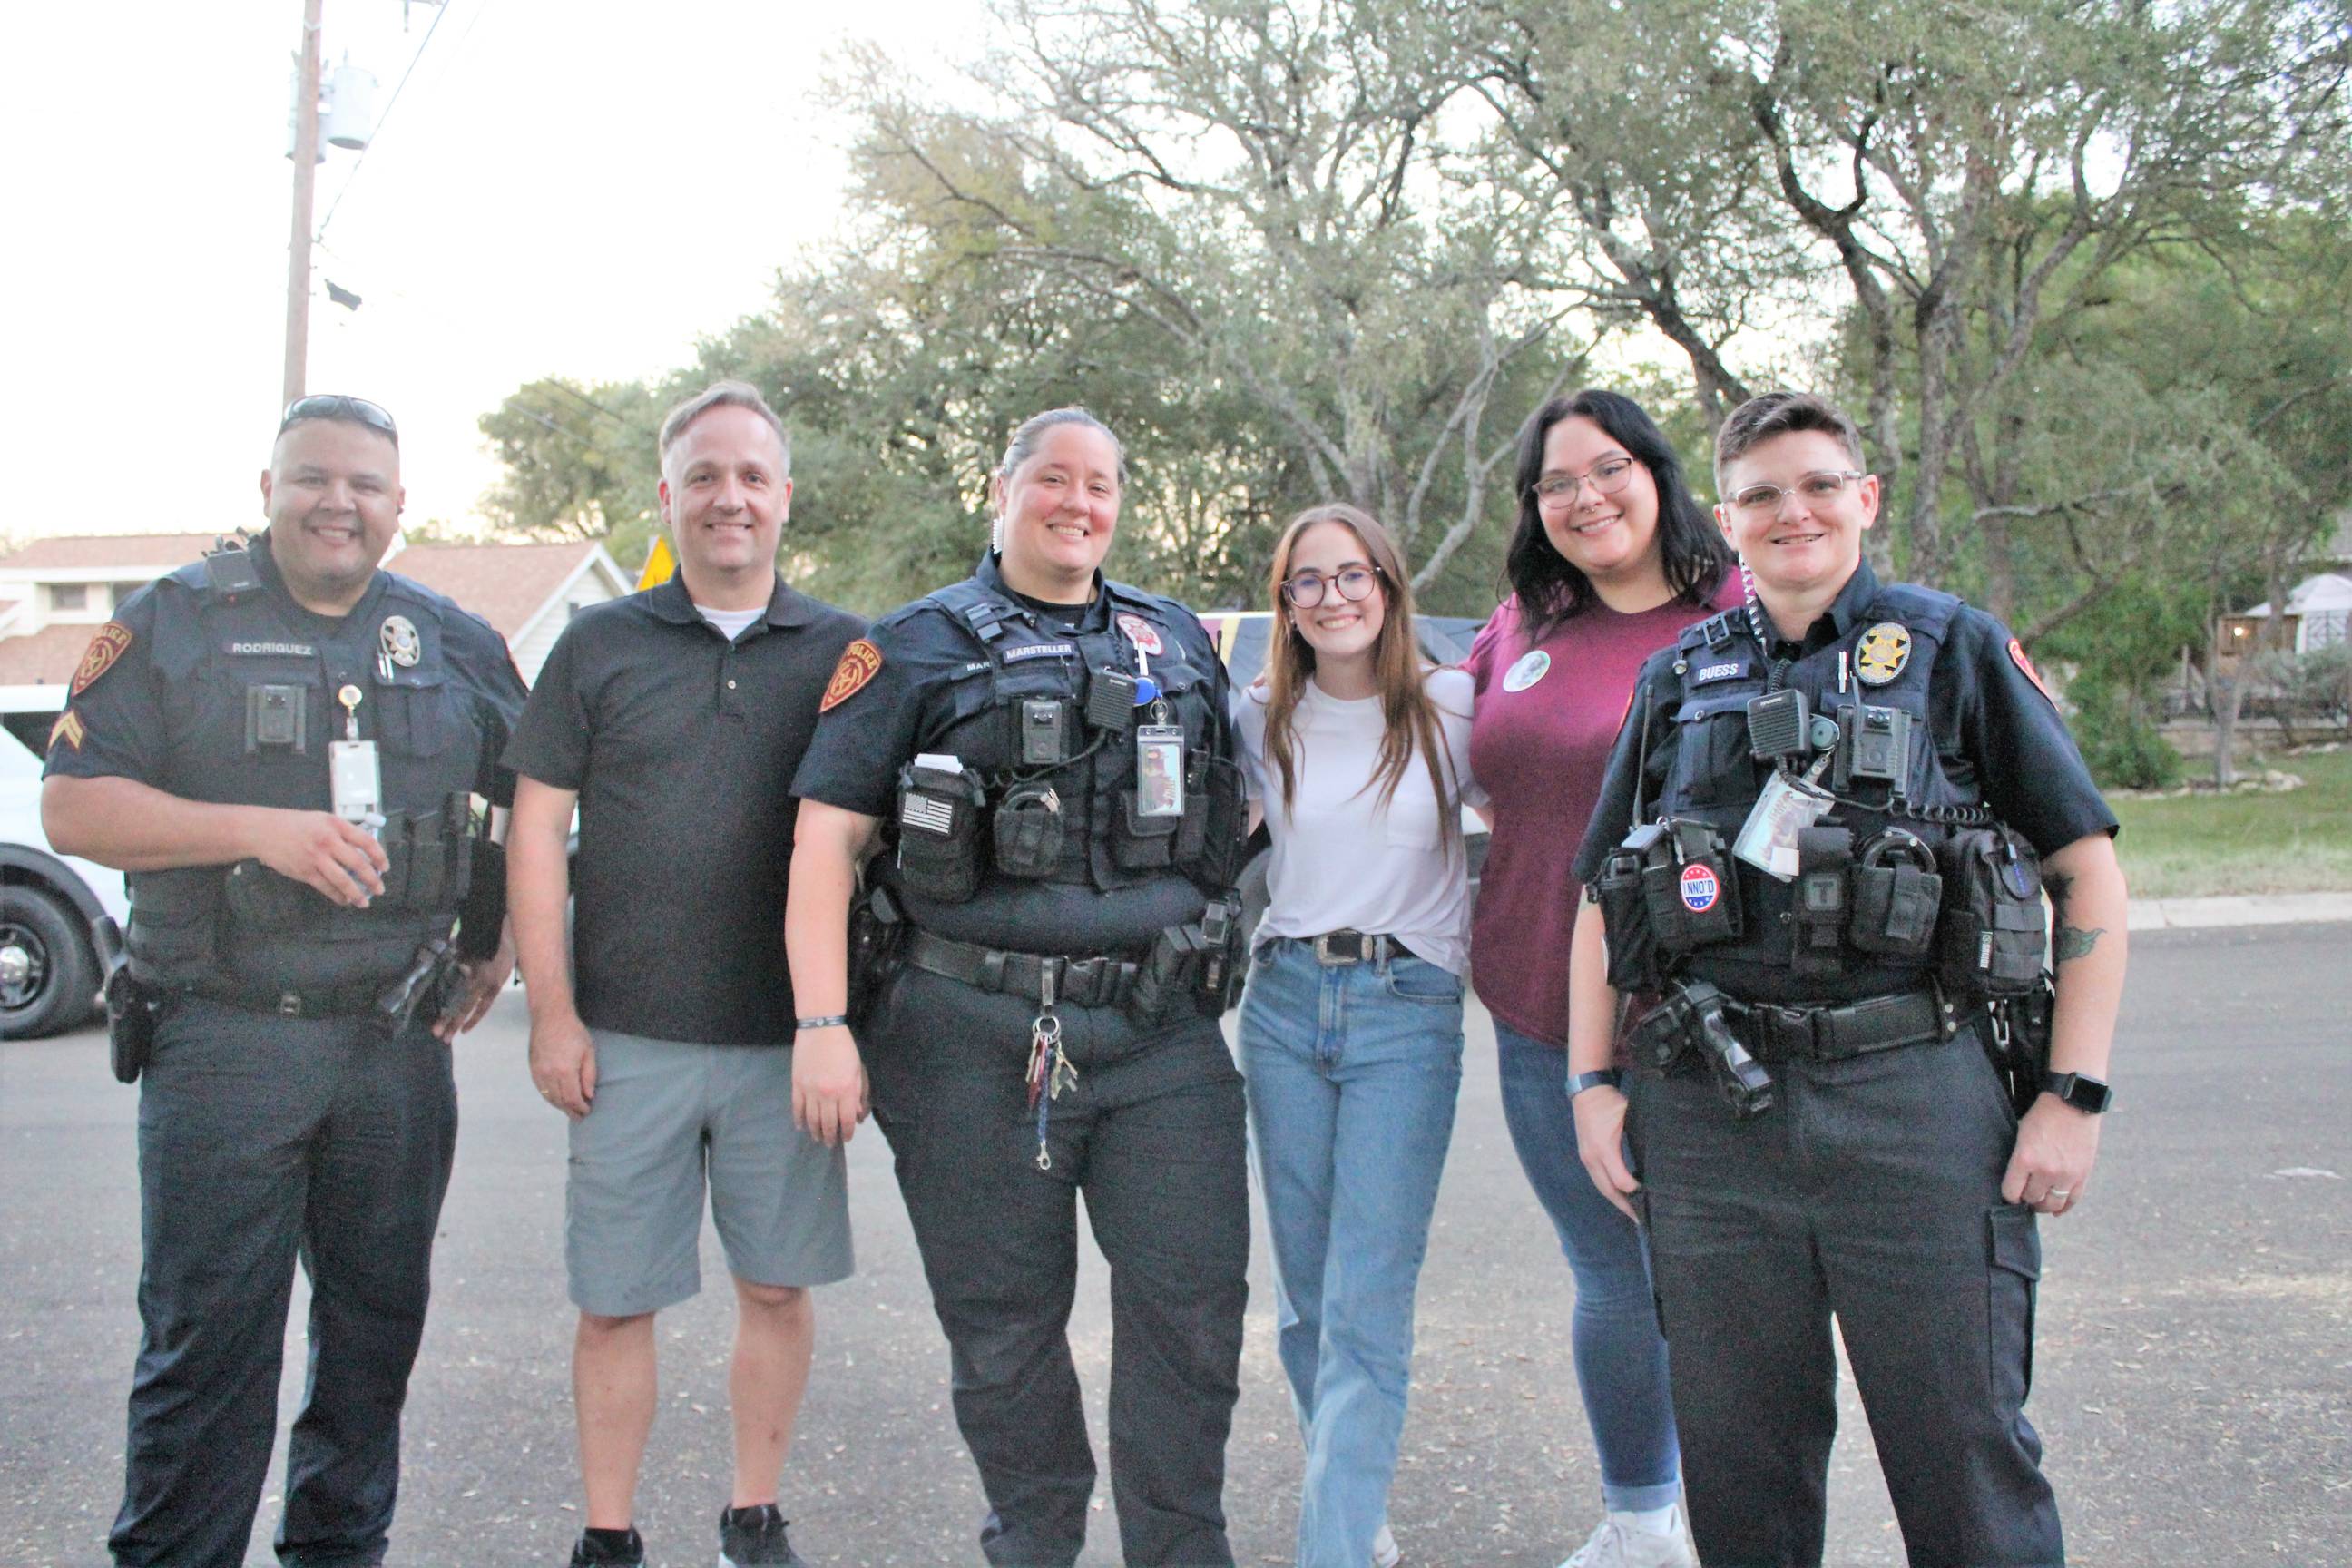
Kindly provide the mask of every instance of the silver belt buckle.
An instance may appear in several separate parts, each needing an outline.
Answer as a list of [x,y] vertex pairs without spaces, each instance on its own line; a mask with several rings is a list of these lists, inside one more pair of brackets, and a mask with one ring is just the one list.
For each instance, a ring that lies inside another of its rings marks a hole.
[[1361,933],[1351,933],[1355,938],[1353,951],[1341,951],[1331,946],[1331,937],[1338,933],[1320,933],[1313,939],[1313,951],[1319,963],[1328,966],[1341,966],[1353,964],[1363,961],[1365,940]]
[[281,1016],[299,1017],[304,1014],[301,1000],[298,994],[290,992],[281,993],[277,1010]]

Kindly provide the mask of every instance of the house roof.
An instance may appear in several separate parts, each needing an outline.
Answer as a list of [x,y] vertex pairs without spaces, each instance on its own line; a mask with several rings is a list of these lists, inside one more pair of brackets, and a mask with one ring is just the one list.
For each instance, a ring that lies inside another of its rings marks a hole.
[[0,573],[83,572],[163,566],[174,567],[200,558],[218,536],[213,533],[173,533],[46,537],[33,541],[16,552],[0,557]]
[[524,632],[551,598],[588,564],[600,547],[592,542],[531,544],[415,545],[404,550],[387,563],[389,567],[442,594],[487,620],[511,643]]
[[[2323,610],[2334,610],[2352,607],[2352,576],[2336,574],[2320,574],[2304,579],[2290,591],[2287,599],[2287,612],[2291,615],[2303,615]],[[2238,615],[2250,618],[2267,618],[2272,613],[2270,602],[2266,600]]]
[[56,624],[27,635],[0,638],[0,686],[64,685],[70,680],[99,627],[89,624]]

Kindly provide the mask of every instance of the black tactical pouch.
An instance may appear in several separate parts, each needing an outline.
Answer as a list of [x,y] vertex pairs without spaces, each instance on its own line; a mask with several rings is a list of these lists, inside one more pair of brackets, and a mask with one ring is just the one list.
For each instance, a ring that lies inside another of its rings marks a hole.
[[982,784],[966,769],[951,773],[911,763],[901,769],[897,816],[898,842],[897,864],[901,883],[911,893],[943,903],[968,901],[976,891],[983,870],[981,828],[986,796]]
[[1176,862],[1213,900],[1231,890],[1248,859],[1248,818],[1245,780],[1234,762],[1202,749],[1194,749],[1188,771],[1186,812],[1181,822]]
[[1800,830],[1797,840],[1799,864],[1791,915],[1791,973],[1799,977],[1815,979],[1832,977],[1841,972],[1851,911],[1852,893],[1848,875],[1853,860],[1852,832],[1842,826],[1818,825]]
[[1050,784],[1033,781],[1011,786],[1001,797],[992,814],[994,867],[1005,876],[1033,879],[1049,876],[1060,862],[1066,837],[1066,820],[1059,795]]
[[304,929],[329,916],[336,906],[327,897],[306,884],[286,877],[253,858],[232,864],[225,879],[225,901],[231,923],[252,931],[282,931]]
[[1141,1027],[1153,1025],[1176,1012],[1181,1005],[1189,1005],[1201,969],[1203,940],[1200,928],[1194,924],[1164,927],[1139,964],[1124,1005],[1129,1018]]
[[1142,812],[1138,790],[1118,792],[1118,814],[1112,827],[1111,848],[1114,864],[1125,871],[1150,870],[1171,867],[1174,862],[1174,851],[1182,821],[1181,816],[1149,816]]
[[1650,824],[1635,828],[1608,857],[1588,894],[1600,908],[1606,935],[1609,984],[1621,994],[1655,992],[1664,979],[1654,927],[1651,923],[1644,887],[1644,870],[1648,858],[1665,837],[1664,825]]
[[1745,931],[1738,886],[1727,844],[1716,829],[1694,819],[1666,819],[1664,833],[1645,857],[1643,875],[1645,901],[1660,955],[1669,961],[1706,946],[1738,940]]
[[1896,958],[1925,958],[1933,949],[1943,886],[1933,852],[1916,836],[1899,828],[1889,828],[1866,844],[1852,874],[1853,911],[1849,931],[1853,946],[1862,952]]
[[887,979],[896,951],[905,929],[904,919],[887,889],[876,888],[853,902],[848,929],[846,1014],[855,1026],[862,1024],[867,1010]]
[[1202,949],[1199,984],[1196,994],[1200,1012],[1207,1017],[1220,1017],[1238,1003],[1247,973],[1246,933],[1243,928],[1243,899],[1237,891],[1229,890],[1210,900],[1201,921]]
[[2004,826],[1997,826],[1956,830],[1938,856],[1943,879],[1943,908],[1937,929],[1938,963],[1945,982],[1952,990],[1991,999],[2023,994],[2039,986],[2047,953],[2047,928],[2038,854]]

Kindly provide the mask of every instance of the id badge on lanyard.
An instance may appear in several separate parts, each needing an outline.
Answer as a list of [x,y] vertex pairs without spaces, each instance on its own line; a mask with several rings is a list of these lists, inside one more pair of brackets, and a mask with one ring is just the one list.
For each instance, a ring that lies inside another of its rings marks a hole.
[[1139,726],[1135,732],[1138,816],[1145,817],[1170,817],[1183,816],[1186,740],[1182,726],[1169,723],[1169,708],[1150,671],[1149,656],[1164,651],[1157,628],[1140,616],[1122,613],[1116,622],[1136,649],[1138,671],[1137,707],[1149,705],[1150,722]]
[[381,773],[377,742],[359,740],[357,713],[363,695],[356,685],[345,684],[337,691],[336,700],[346,709],[345,739],[329,742],[331,808],[336,816],[374,833],[385,821],[381,810]]

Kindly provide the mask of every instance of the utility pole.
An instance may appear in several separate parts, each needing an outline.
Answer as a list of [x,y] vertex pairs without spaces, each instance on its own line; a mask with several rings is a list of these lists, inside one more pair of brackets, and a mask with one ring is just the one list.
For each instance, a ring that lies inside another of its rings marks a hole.
[[322,73],[321,22],[323,0],[305,0],[299,79],[295,88],[296,132],[293,153],[294,177],[284,370],[284,399],[289,405],[305,394],[308,322],[310,285],[315,169],[319,157],[320,126],[319,103]]

